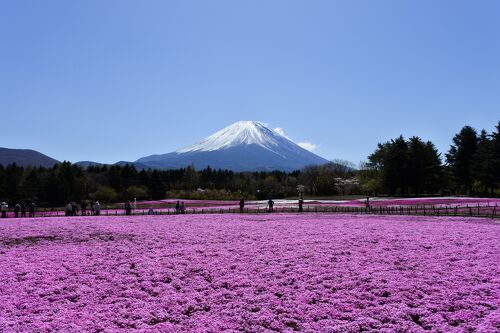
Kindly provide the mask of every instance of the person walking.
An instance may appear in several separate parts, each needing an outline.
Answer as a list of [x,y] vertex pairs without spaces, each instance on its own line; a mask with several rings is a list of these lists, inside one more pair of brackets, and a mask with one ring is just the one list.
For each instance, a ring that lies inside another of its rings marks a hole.
[[26,217],[26,213],[27,209],[25,202],[21,202],[21,217],[24,218]]
[[245,204],[243,199],[241,199],[239,203],[240,213],[243,213],[244,211],[244,206]]
[[96,201],[93,205],[93,210],[95,215],[98,216],[100,215],[100,209],[101,209],[99,201]]
[[269,212],[273,212],[274,203],[275,202],[271,199],[270,198],[268,202]]
[[5,201],[1,203],[0,207],[1,213],[1,217],[3,218],[7,218],[8,206],[8,205]]
[[17,203],[14,208],[14,217],[17,218],[19,217],[19,213],[21,208],[21,205],[18,203]]

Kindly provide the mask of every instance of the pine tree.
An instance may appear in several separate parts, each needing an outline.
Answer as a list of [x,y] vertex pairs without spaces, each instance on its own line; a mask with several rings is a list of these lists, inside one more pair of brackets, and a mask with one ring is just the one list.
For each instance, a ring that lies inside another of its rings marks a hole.
[[480,187],[483,193],[486,194],[488,193],[488,189],[492,189],[494,181],[495,168],[494,163],[494,148],[493,141],[484,129],[483,129],[480,134],[478,141],[477,149],[473,157],[472,170],[473,177]]
[[472,167],[474,155],[477,149],[478,140],[476,130],[469,126],[464,126],[459,133],[454,136],[452,144],[449,151],[446,155],[446,159],[449,167],[455,179],[458,188],[461,189],[465,188],[470,196],[472,193],[472,188],[473,180]]

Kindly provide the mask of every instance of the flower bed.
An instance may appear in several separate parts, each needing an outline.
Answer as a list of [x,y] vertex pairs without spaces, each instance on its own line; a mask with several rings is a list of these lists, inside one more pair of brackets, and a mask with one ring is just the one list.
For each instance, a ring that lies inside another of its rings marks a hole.
[[0,332],[116,332],[127,331],[152,332],[289,331],[322,332],[395,331],[492,332],[500,330],[500,225],[485,219],[386,216],[316,215],[277,214],[273,215],[210,215],[42,218],[31,220],[6,220],[0,227]]

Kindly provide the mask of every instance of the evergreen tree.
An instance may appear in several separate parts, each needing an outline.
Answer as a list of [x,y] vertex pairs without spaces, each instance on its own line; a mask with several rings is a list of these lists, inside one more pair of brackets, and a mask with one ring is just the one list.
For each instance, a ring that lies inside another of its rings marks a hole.
[[471,126],[464,126],[459,133],[454,136],[452,144],[449,151],[446,155],[446,159],[449,167],[454,178],[458,189],[465,188],[470,196],[472,193],[473,175],[472,171],[473,159],[476,152],[478,143],[477,132]]
[[480,134],[478,141],[477,148],[475,154],[473,155],[472,170],[473,177],[483,194],[487,194],[489,188],[491,191],[494,183],[495,168],[494,163],[494,144],[487,132],[483,129]]
[[496,189],[500,188],[500,121],[499,121],[496,126],[496,131],[493,132],[491,137],[492,137],[493,156],[492,169],[493,173],[492,177],[493,181],[493,188]]
[[429,141],[425,143],[418,137],[413,137],[409,139],[408,160],[408,175],[410,188],[412,193],[417,195],[425,193],[430,194],[436,193],[440,189],[441,163],[439,154],[433,143]]

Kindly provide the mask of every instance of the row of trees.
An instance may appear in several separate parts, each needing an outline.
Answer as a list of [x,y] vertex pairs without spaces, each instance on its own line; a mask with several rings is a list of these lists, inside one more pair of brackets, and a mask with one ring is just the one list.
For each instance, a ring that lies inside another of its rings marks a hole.
[[463,127],[459,133],[454,136],[452,144],[444,159],[444,165],[440,154],[433,143],[429,141],[425,142],[418,137],[412,137],[407,140],[401,136],[387,142],[378,144],[377,148],[368,158],[368,162],[363,165],[357,176],[360,180],[362,192],[369,194],[409,195],[459,194],[478,195],[497,195],[500,188],[500,121],[492,133],[487,133],[484,129],[478,134],[476,130],[469,126]]
[[329,195],[344,191],[341,180],[354,175],[354,168],[338,163],[331,163],[323,166],[306,168],[303,172],[297,171],[288,173],[279,171],[267,172],[237,172],[207,168],[202,170],[196,170],[192,167],[173,170],[137,170],[133,165],[91,166],[85,169],[67,161],[50,168],[25,168],[12,164],[5,167],[0,165],[0,199],[15,203],[21,201],[34,201],[47,207],[61,206],[69,202],[91,199],[109,203],[133,199],[163,199],[167,197],[177,197],[201,199],[263,199],[296,196],[298,186],[304,184],[307,193]]

